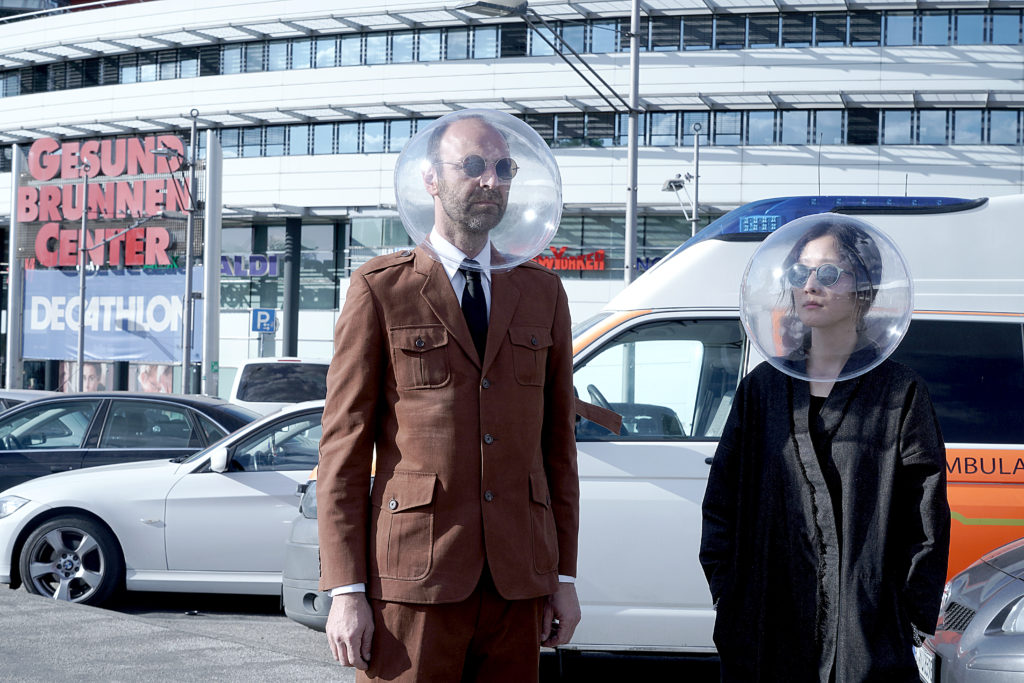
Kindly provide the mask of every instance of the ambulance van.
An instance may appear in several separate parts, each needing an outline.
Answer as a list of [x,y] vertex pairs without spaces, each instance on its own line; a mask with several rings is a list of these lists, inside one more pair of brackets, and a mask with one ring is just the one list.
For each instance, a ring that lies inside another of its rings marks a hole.
[[711,599],[698,558],[701,529],[701,506],[710,465],[740,378],[762,359],[745,336],[738,310],[740,279],[753,252],[769,233],[798,216],[831,211],[857,215],[890,235],[907,259],[914,281],[914,320],[893,358],[915,368],[928,383],[947,446],[948,496],[953,516],[950,576],[1003,543],[1024,535],[1024,194],[989,199],[850,197],[794,197],[753,202],[720,218],[628,286],[597,315],[574,328],[575,387],[580,398],[622,414],[623,427],[616,433],[582,419],[578,424],[581,524],[577,586],[584,616],[568,649],[609,651],[713,653]]

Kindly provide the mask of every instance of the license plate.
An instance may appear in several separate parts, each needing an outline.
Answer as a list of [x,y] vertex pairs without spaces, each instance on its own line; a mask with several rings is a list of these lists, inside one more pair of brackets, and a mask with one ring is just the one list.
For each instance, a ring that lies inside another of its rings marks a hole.
[[935,683],[935,654],[929,649],[925,647],[915,647],[914,652],[920,678],[923,683]]

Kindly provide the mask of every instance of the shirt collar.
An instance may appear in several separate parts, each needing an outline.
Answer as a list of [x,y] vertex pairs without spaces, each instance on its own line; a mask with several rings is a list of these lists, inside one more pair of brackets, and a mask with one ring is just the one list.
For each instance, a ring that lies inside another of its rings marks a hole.
[[[443,237],[436,229],[429,232],[428,239],[430,246],[439,258],[438,259],[451,280],[457,275],[463,260],[469,257]],[[479,265],[484,278],[490,282],[491,260],[491,244],[489,240],[478,255],[474,259]]]

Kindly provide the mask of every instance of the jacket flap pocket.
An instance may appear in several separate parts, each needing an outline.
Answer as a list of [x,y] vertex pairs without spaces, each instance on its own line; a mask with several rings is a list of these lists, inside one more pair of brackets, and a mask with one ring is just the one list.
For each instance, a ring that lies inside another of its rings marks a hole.
[[428,326],[415,326],[391,328],[389,332],[391,344],[395,348],[411,352],[424,352],[445,346],[448,342],[448,331],[441,325],[432,325]]
[[433,503],[436,481],[436,474],[432,473],[408,472],[401,472],[395,471],[383,488],[380,504],[382,508],[394,513],[400,512]]
[[512,344],[538,350],[552,345],[552,337],[549,329],[540,327],[513,327],[508,330]]
[[546,475],[542,472],[531,472],[530,478],[531,497],[533,501],[542,505],[549,507],[551,503],[549,490],[547,484]]

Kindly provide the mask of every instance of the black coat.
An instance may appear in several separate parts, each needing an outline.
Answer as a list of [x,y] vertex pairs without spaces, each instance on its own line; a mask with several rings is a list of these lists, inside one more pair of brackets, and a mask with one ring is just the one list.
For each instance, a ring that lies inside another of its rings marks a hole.
[[825,435],[823,457],[832,460],[842,507],[837,516],[812,442],[809,419],[809,383],[788,376],[764,362],[741,381],[712,466],[703,506],[703,532],[700,556],[717,609],[714,639],[721,656],[723,681],[829,681],[832,674],[838,683],[866,681],[916,681],[912,624],[925,633],[934,633],[947,568],[950,518],[946,495],[944,444],[925,384],[912,370],[889,360],[860,377],[836,383],[817,417]]

